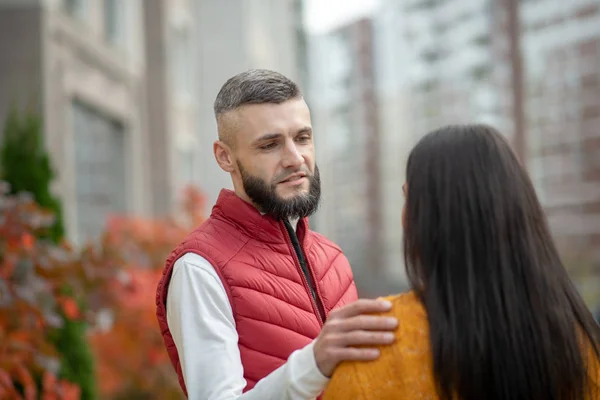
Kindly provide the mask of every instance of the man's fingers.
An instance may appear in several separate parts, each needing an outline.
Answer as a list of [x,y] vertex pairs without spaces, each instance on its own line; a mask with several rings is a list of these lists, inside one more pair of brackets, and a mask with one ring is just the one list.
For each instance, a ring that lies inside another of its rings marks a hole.
[[385,300],[365,299],[361,299],[335,310],[330,313],[330,318],[347,318],[362,314],[377,313],[388,311],[391,309],[391,303]]
[[380,332],[362,331],[358,330],[341,334],[337,342],[341,347],[354,346],[379,345],[388,345],[394,342],[395,336],[392,332]]
[[396,329],[398,325],[398,321],[395,317],[390,317],[367,315],[360,315],[345,319],[330,320],[326,324],[326,330],[338,332],[363,331],[387,331]]
[[393,317],[376,316],[366,315],[359,315],[345,320],[342,325],[342,328],[347,332],[357,330],[373,331],[382,330],[392,330],[397,328],[398,324],[397,318]]
[[380,354],[379,350],[375,348],[357,348],[350,347],[346,348],[337,348],[334,350],[332,350],[332,354],[339,362],[344,361],[369,361],[374,360],[378,358]]
[[338,363],[345,360],[367,361],[376,359],[380,353],[376,347],[391,344],[394,340],[394,335],[391,331],[397,328],[399,321],[395,318],[372,314],[382,313],[390,310],[392,306],[390,302],[382,300],[362,299],[331,312],[314,346],[315,360],[320,371],[326,376],[330,376]]

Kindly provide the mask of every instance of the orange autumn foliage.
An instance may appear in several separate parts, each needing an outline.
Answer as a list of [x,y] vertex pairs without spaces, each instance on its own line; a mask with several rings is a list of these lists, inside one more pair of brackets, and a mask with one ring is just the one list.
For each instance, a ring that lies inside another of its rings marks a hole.
[[[61,364],[48,334],[62,322],[61,315],[71,319],[85,318],[93,329],[89,338],[95,353],[100,399],[160,398],[176,399],[182,395],[162,341],[156,320],[154,300],[156,285],[166,256],[191,229],[203,221],[204,198],[198,190],[189,187],[184,193],[181,212],[176,219],[150,220],[116,216],[107,223],[106,232],[99,241],[74,250],[66,241],[59,246],[36,238],[36,233],[53,223],[53,216],[41,209],[27,196],[9,196],[0,181],[0,399],[76,400],[80,398],[80,388],[56,378]],[[100,323],[105,315],[112,315],[111,324]],[[85,313],[74,299],[84,299]],[[63,289],[68,286],[71,291],[67,296]]]
[[96,298],[98,304],[108,303],[108,297],[103,296],[99,289],[106,286],[103,282],[111,275],[110,266],[81,261],[89,259],[90,250],[77,253],[65,245],[57,246],[48,241],[36,239],[36,233],[53,223],[53,216],[41,209],[28,195],[8,195],[7,187],[0,182],[0,399],[79,399],[79,388],[56,378],[60,366],[58,355],[49,338],[49,332],[62,324],[61,310],[65,312],[67,318],[81,318],[72,298],[61,293],[62,287],[71,286],[75,295],[85,294]]
[[120,307],[114,309],[114,323],[109,331],[98,331],[92,335],[91,340],[97,362],[96,366],[102,398],[125,397],[124,394],[130,394],[132,398],[144,393],[153,393],[160,394],[160,398],[177,398],[180,391],[166,352],[158,329],[154,312],[154,293],[161,271],[132,268],[128,273],[130,281],[126,283],[114,282],[114,288],[119,298]]
[[165,349],[155,315],[155,296],[156,286],[160,278],[165,259],[172,250],[192,229],[203,221],[204,199],[200,192],[193,188],[185,190],[180,217],[154,220],[126,217],[114,217],[108,222],[104,245],[111,249],[108,253],[119,255],[122,266],[120,275],[111,281],[110,289],[113,294],[112,325],[106,330],[98,330],[90,338],[97,362],[96,365],[101,398],[183,398],[181,390]]

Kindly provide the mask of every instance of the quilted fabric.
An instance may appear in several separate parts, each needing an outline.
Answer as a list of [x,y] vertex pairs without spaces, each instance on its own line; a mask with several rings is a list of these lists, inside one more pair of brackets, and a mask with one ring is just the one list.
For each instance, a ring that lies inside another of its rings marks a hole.
[[[178,375],[181,388],[186,391],[178,355],[166,318],[166,303],[168,288],[174,262],[185,253],[193,252],[207,259],[215,268],[223,283],[231,304],[239,337],[239,347],[247,385],[245,391],[251,389],[258,381],[283,364],[292,352],[310,343],[318,334],[323,323],[307,287],[291,241],[283,223],[268,216],[261,215],[254,207],[237,197],[232,191],[223,190],[213,208],[210,218],[187,237],[171,254],[167,260],[156,293],[157,318],[172,363]],[[316,286],[317,295],[327,315],[333,309],[356,300],[357,294],[350,266],[340,248],[321,235],[309,230],[306,218],[298,222],[297,234]]]

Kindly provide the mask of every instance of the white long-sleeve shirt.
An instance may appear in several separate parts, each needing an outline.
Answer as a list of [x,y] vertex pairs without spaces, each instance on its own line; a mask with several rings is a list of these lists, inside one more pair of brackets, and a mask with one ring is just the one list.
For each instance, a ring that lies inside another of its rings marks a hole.
[[243,390],[246,385],[238,345],[238,336],[231,306],[222,282],[211,264],[204,258],[194,253],[186,253],[175,262],[167,296],[167,321],[179,355],[189,400],[308,400],[316,398],[326,387],[328,380],[319,370],[314,357],[313,342],[305,347],[292,353],[285,364],[258,382],[254,388],[243,394]]

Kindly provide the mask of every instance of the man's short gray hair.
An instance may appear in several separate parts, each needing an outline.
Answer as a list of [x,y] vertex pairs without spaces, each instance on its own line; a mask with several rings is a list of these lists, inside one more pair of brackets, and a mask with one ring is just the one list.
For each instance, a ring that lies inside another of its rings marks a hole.
[[277,72],[265,69],[252,69],[236,75],[227,80],[220,90],[214,103],[214,113],[217,118],[222,114],[248,104],[263,104],[268,103],[279,104],[289,100],[301,98],[302,94],[298,85],[290,79],[283,75]]

